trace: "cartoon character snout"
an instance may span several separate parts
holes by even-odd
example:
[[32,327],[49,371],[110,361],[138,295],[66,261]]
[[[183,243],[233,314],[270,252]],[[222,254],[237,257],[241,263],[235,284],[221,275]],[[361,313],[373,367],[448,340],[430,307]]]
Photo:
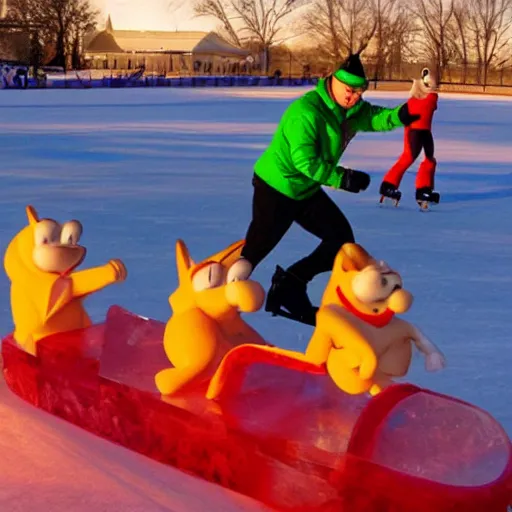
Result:
[[402,289],[398,289],[391,294],[388,300],[388,308],[394,312],[398,314],[404,313],[409,310],[411,306],[413,301],[413,297],[411,293],[406,290]]
[[237,308],[243,312],[254,312],[258,310],[262,307],[265,297],[265,292],[262,286],[258,282],[250,280],[244,281],[234,281],[227,284],[225,288],[225,294],[227,302],[233,307]]

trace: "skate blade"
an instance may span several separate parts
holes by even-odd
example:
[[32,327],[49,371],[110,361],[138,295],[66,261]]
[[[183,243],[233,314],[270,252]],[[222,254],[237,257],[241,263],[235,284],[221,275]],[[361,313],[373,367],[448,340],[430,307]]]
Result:
[[395,207],[398,207],[400,200],[390,198],[386,196],[381,195],[381,197],[379,201],[379,204],[385,204],[390,201],[392,202]]
[[417,201],[417,203],[420,209],[420,211],[429,211],[429,202],[427,201]]

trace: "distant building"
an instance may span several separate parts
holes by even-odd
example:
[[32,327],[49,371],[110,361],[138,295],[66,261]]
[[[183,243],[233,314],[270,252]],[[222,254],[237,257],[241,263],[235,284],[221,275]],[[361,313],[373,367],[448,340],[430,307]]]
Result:
[[146,70],[162,74],[207,73],[234,73],[246,62],[249,52],[232,45],[214,32],[184,31],[152,31],[114,30],[110,16],[104,30],[91,35],[84,41],[84,56],[88,65],[92,69],[119,70],[134,70],[144,65]]

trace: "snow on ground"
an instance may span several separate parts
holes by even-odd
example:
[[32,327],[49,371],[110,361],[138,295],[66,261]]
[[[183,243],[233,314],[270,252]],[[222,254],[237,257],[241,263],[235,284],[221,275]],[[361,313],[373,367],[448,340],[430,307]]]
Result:
[[[252,165],[270,139],[279,117],[292,99],[307,90],[302,88],[206,89],[163,89],[5,91],[0,95],[2,163],[0,167],[0,247],[4,250],[12,236],[25,224],[24,205],[32,203],[42,215],[60,219],[79,218],[84,225],[83,243],[89,248],[85,266],[103,263],[114,257],[123,257],[129,272],[128,280],[87,299],[92,319],[101,321],[109,304],[117,303],[135,312],[165,321],[170,313],[167,298],[176,285],[174,245],[177,238],[183,238],[197,261],[244,236],[250,217]],[[491,412],[512,436],[510,308],[512,304],[512,156],[510,148],[512,113],[511,98],[441,94],[434,130],[438,168],[436,186],[442,195],[442,203],[428,213],[419,213],[413,198],[416,163],[403,180],[403,202],[399,208],[377,206],[379,181],[401,152],[403,130],[382,134],[359,134],[341,160],[346,166],[369,171],[374,179],[368,191],[358,195],[328,190],[353,224],[357,240],[378,258],[384,259],[403,273],[405,284],[415,295],[415,305],[405,317],[419,326],[445,352],[450,366],[440,374],[426,374],[421,355],[416,355],[407,380],[469,401]],[[257,510],[258,506],[100,440],[28,407],[0,385],[0,481],[9,483],[0,489],[0,510],[41,510],[112,510],[113,503],[123,510],[203,510],[207,499],[208,510]],[[269,340],[286,348],[304,349],[312,329],[280,318],[272,318],[262,311],[246,318]],[[276,264],[287,266],[314,248],[316,241],[294,226],[280,245],[253,274],[267,288]],[[0,332],[5,335],[12,329],[7,278],[0,274]],[[381,105],[395,105],[406,99],[406,93],[370,92],[365,98]],[[311,298],[318,301],[328,276],[321,276],[310,285]]]
[[134,512],[262,512],[269,510],[253,500],[163,465],[85,432],[70,424],[36,409],[22,402],[9,391],[2,379],[0,383],[0,449],[2,456],[0,467],[0,510],[11,512],[49,511],[54,512],[109,512],[113,511]]

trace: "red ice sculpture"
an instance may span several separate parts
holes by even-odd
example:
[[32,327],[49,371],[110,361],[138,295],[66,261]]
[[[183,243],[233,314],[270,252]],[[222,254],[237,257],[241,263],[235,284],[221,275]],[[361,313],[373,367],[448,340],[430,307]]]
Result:
[[73,423],[95,434],[157,460],[252,497],[279,510],[293,511],[380,512],[505,512],[512,497],[512,446],[507,434],[489,414],[467,403],[406,384],[393,385],[375,397],[345,394],[339,390],[328,376],[305,373],[263,363],[240,367],[241,375],[234,371],[229,372],[242,386],[237,392],[224,394],[220,401],[206,400],[204,388],[192,389],[164,400],[155,388],[154,375],[167,361],[161,344],[165,324],[132,314],[115,305],[109,311],[105,323],[82,330],[53,335],[38,342],[36,357],[19,348],[10,336],[3,340],[2,349],[5,378],[11,390],[33,405]]

